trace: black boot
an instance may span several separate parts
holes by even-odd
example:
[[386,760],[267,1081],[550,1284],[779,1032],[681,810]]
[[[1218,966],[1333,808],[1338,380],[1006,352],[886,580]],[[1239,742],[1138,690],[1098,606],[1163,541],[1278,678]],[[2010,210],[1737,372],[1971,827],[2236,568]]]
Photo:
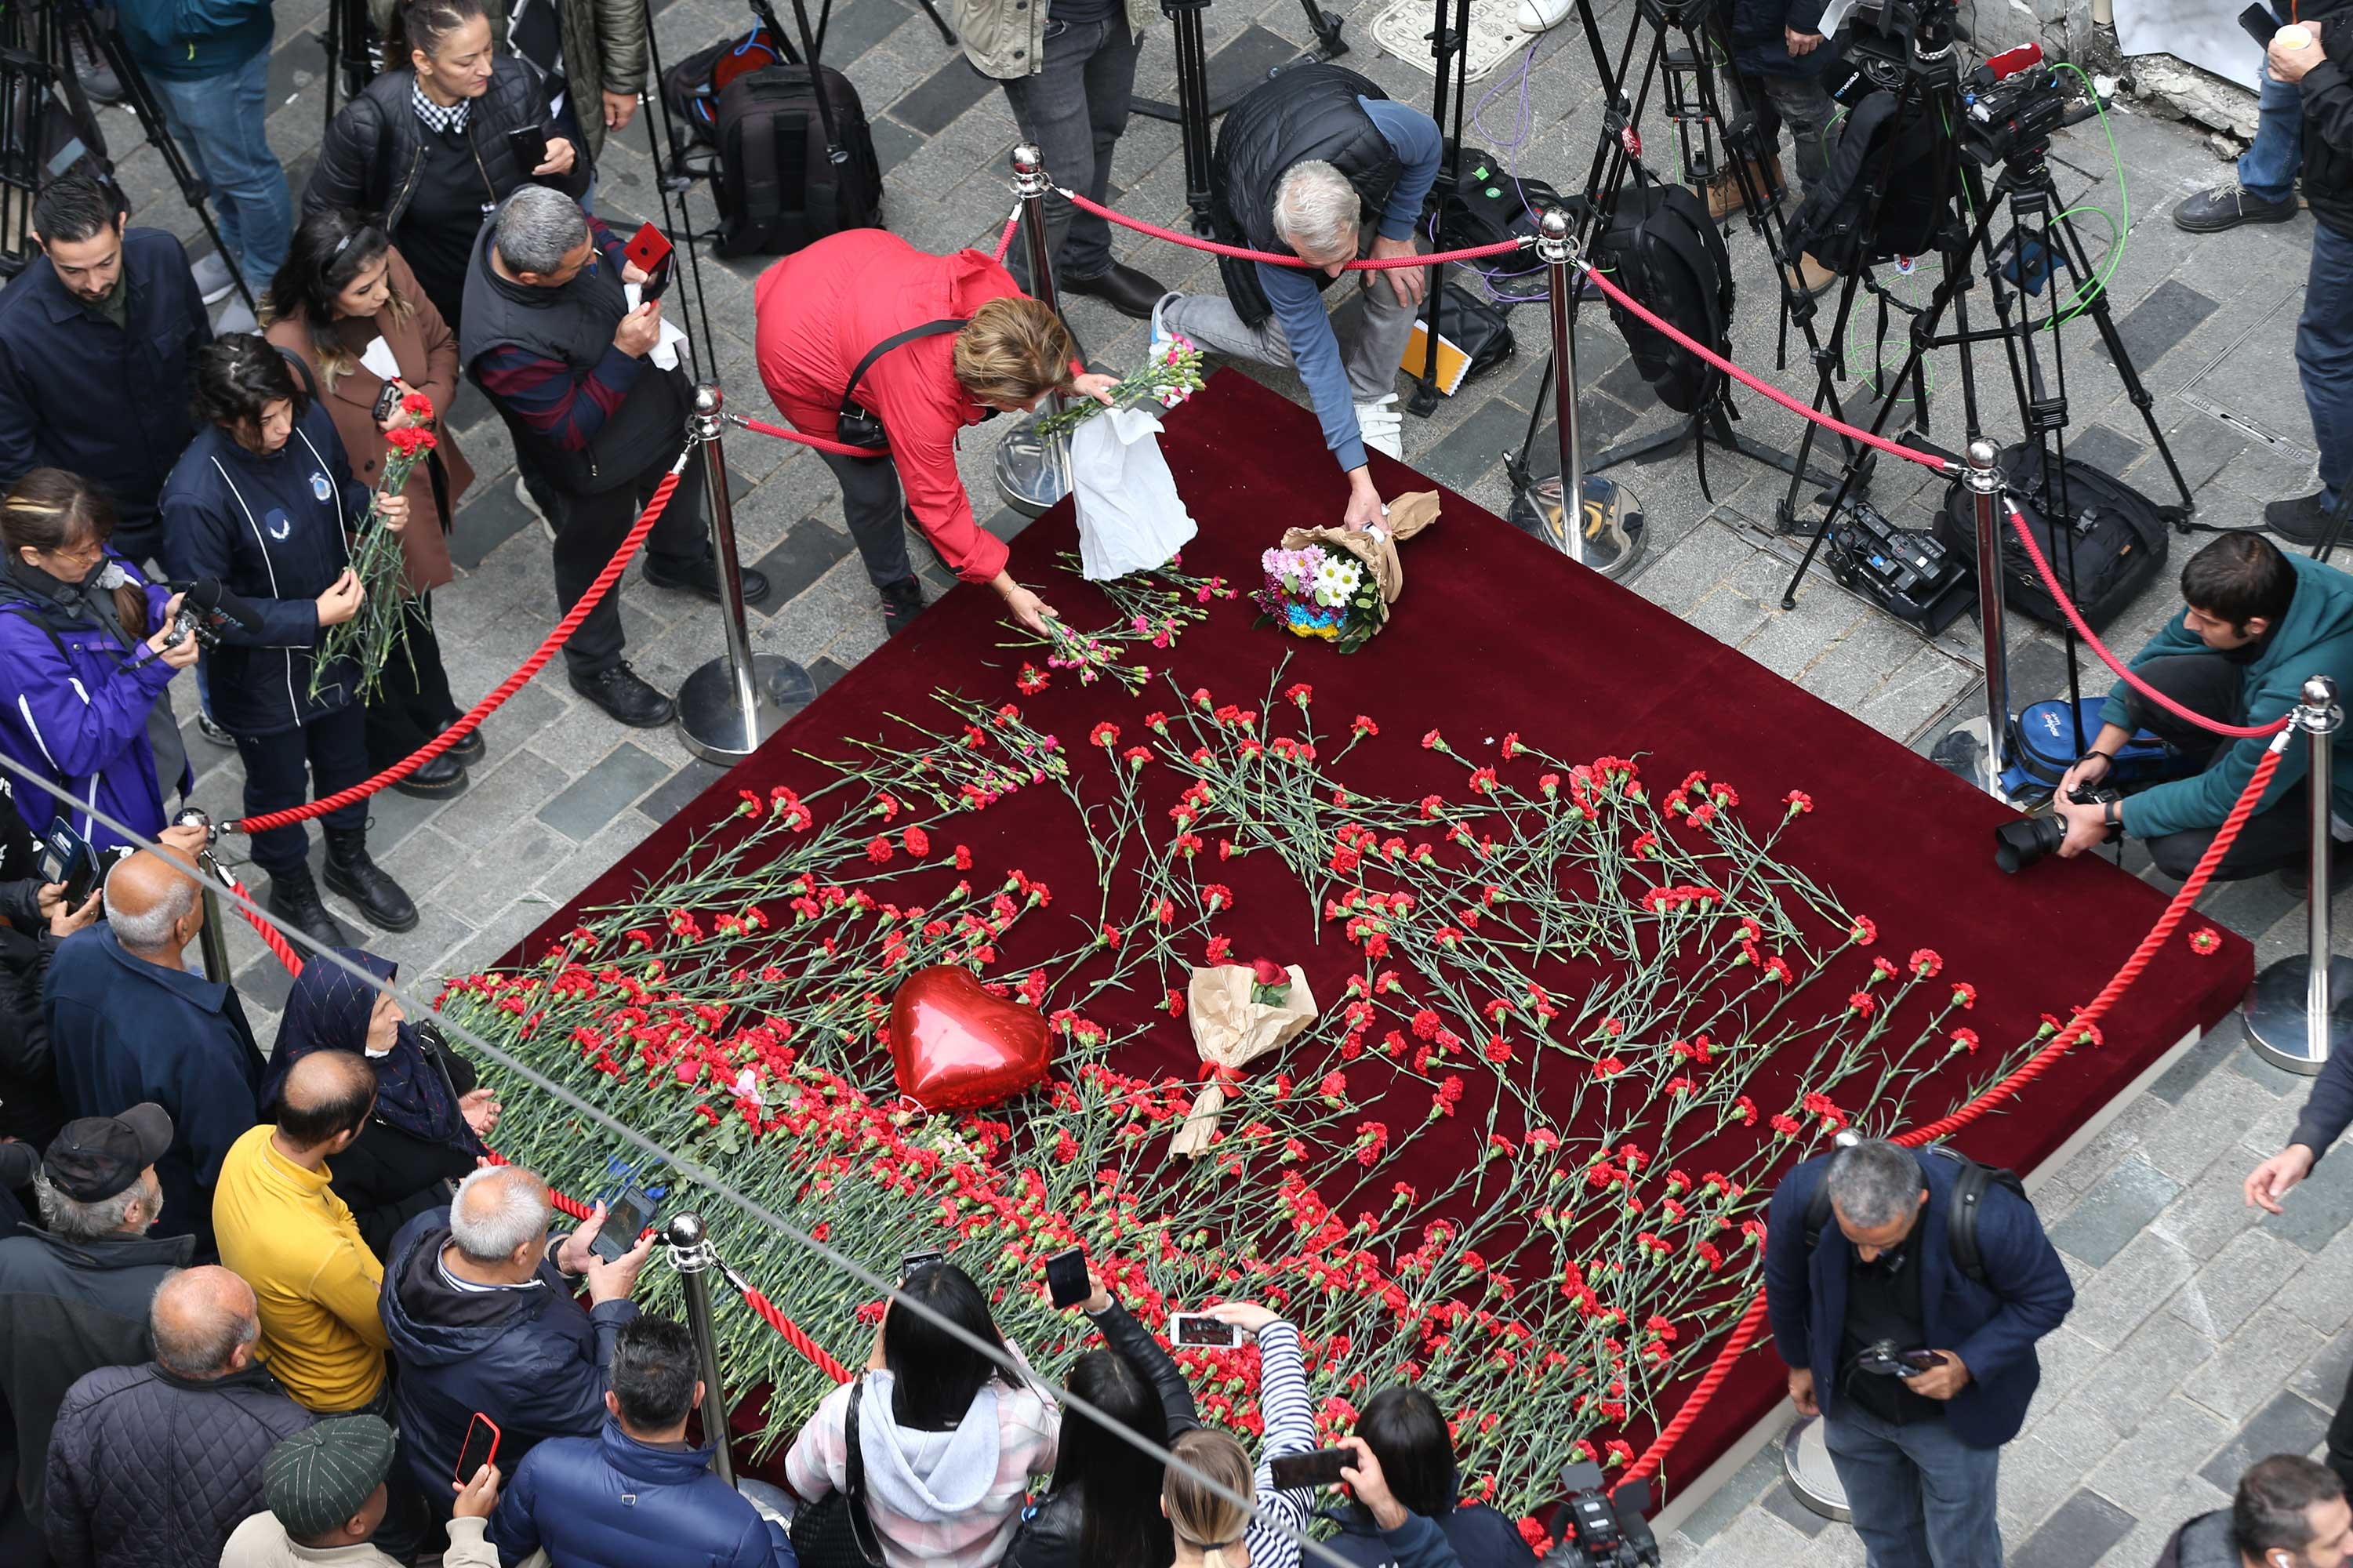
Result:
[[364,829],[326,829],[327,851],[324,879],[328,888],[354,901],[369,922],[386,931],[402,932],[414,929],[420,920],[417,910],[406,893],[371,859],[366,848]]
[[911,626],[925,606],[925,597],[919,579],[912,574],[879,588],[887,637],[895,636]]
[[400,793],[420,798],[446,799],[463,793],[469,784],[465,763],[454,747],[422,764],[390,787]]
[[323,948],[352,946],[352,938],[328,911],[307,864],[272,874],[266,909],[272,917],[305,934]]

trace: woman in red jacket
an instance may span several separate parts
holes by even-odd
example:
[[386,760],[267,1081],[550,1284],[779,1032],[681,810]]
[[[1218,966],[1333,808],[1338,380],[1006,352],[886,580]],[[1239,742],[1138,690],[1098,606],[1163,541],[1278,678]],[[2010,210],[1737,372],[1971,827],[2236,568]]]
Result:
[[963,580],[994,586],[1018,619],[1038,631],[1051,610],[1006,573],[1007,545],[978,527],[955,464],[959,431],[999,412],[1027,411],[1052,393],[1086,395],[1108,402],[1113,377],[1085,373],[1071,334],[1050,308],[1022,295],[1006,269],[973,250],[934,257],[882,230],[859,229],[830,236],[776,263],[755,286],[759,374],[779,411],[801,432],[835,439],[843,396],[860,361],[892,336],[933,323],[941,331],[911,339],[876,357],[858,383],[854,402],[879,418],[888,438],[889,457],[854,458],[819,452],[842,486],[847,523],[881,598],[886,628],[893,636],[911,623],[925,601],[908,559],[902,518],[911,513],[944,562]]

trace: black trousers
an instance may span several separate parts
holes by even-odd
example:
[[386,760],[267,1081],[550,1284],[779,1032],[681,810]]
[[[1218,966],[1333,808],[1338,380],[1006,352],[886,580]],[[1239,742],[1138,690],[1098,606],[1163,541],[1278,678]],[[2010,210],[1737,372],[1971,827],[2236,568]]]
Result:
[[[2307,860],[2311,810],[2307,785],[2302,779],[2270,805],[2250,817],[2212,875],[2213,880],[2242,880]],[[2243,666],[2218,652],[2174,656],[2153,660],[2134,673],[2185,708],[2219,721],[2241,725],[2251,722],[2242,705]],[[2178,717],[2127,687],[2126,702],[2131,724],[2146,730],[2209,766],[2239,742],[2216,735]],[[2161,836],[2147,841],[2157,868],[2173,879],[2185,879],[2215,837],[2220,825]]]
[[423,597],[406,626],[406,654],[393,657],[381,673],[378,689],[365,707],[365,736],[369,769],[377,772],[411,755],[461,714],[451,693],[433,620],[429,595]]
[[901,487],[890,458],[856,458],[820,450],[819,455],[834,474],[842,489],[846,522],[873,583],[878,587],[899,582],[913,574],[906,544],[905,510]]
[[[289,809],[331,795],[364,780],[370,774],[364,712],[357,703],[350,703],[295,729],[263,737],[235,736],[246,774],[244,805],[248,816]],[[300,823],[255,834],[250,847],[252,862],[274,876],[304,864],[307,854],[307,834]],[[363,799],[321,818],[327,831],[364,831],[368,817],[367,803]]]
[[[668,470],[670,461],[663,460],[628,482],[593,496],[550,490],[557,535],[552,551],[559,608],[567,614],[614,555]],[[699,455],[682,472],[678,488],[645,542],[645,552],[682,572],[701,561],[710,549],[703,516],[703,464]],[[584,620],[564,647],[570,673],[583,679],[605,673],[621,662],[626,643],[619,611],[617,583]]]

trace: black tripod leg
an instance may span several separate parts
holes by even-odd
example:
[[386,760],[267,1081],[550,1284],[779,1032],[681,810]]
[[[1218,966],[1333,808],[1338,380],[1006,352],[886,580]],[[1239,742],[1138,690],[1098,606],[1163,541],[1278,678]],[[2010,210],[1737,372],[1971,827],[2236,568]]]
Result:
[[[690,202],[693,180],[685,168],[678,132],[660,88],[664,70],[649,0],[641,0],[648,52],[648,88],[640,111],[645,117],[649,147],[666,232],[672,237],[674,249],[684,248],[702,336],[689,342],[691,361],[698,379],[702,374],[702,344],[710,345],[712,375],[717,375],[717,347],[707,310],[707,294],[701,277],[698,236],[692,226]],[[678,203],[675,228],[670,207],[673,182]],[[668,143],[668,163],[662,149]]]
[[[1439,215],[1437,248],[1445,248],[1443,216],[1448,200],[1459,186],[1461,157],[1461,122],[1465,105],[1470,0],[1455,0],[1453,26],[1450,29],[1443,21],[1444,0],[1438,0],[1440,26],[1430,39],[1437,71],[1433,92],[1433,121],[1445,128],[1451,81],[1454,127],[1450,153],[1439,174],[1435,189]],[[1410,413],[1425,418],[1436,411],[1440,395],[1438,383],[1443,307],[1443,267],[1432,265],[1426,274],[1425,299],[1426,323],[1424,362],[1406,405]],[[1371,286],[1378,289],[1387,281],[1376,276]]]

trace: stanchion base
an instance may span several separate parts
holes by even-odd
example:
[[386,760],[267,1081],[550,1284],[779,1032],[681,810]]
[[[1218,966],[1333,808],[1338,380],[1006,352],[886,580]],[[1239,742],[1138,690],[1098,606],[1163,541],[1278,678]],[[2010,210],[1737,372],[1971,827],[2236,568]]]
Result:
[[2255,1054],[2273,1065],[2303,1076],[2317,1076],[2327,1061],[2327,1052],[2353,1048],[2353,958],[2332,957],[2329,968],[2330,1012],[2324,1052],[2316,1058],[2306,1027],[2310,955],[2300,954],[2275,962],[2259,974],[2242,1006],[2246,1033]]
[[785,722],[815,698],[815,686],[806,668],[780,656],[759,654],[754,658],[754,684],[756,699],[752,733],[746,734],[730,660],[723,654],[694,670],[681,686],[676,700],[678,728],[688,749],[706,761],[730,765],[750,755]]
[[1030,516],[1040,515],[1071,491],[1068,437],[1038,436],[1035,428],[1036,416],[1025,417],[1000,443],[994,458],[998,491],[1007,504]]
[[795,1511],[796,1504],[793,1495],[783,1489],[754,1478],[739,1476],[735,1483],[737,1490],[752,1503],[764,1519],[788,1524]]
[[[1589,473],[1582,479],[1583,565],[1612,580],[1623,579],[1641,556],[1645,542],[1642,514],[1638,498],[1622,482]],[[1560,479],[1556,475],[1533,479],[1514,492],[1509,520],[1517,527],[1567,554],[1572,554],[1569,539],[1563,523]]]
[[1842,1486],[1832,1464],[1820,1417],[1805,1417],[1787,1431],[1782,1443],[1785,1473],[1794,1496],[1810,1510],[1830,1520],[1843,1522],[1851,1521]]

